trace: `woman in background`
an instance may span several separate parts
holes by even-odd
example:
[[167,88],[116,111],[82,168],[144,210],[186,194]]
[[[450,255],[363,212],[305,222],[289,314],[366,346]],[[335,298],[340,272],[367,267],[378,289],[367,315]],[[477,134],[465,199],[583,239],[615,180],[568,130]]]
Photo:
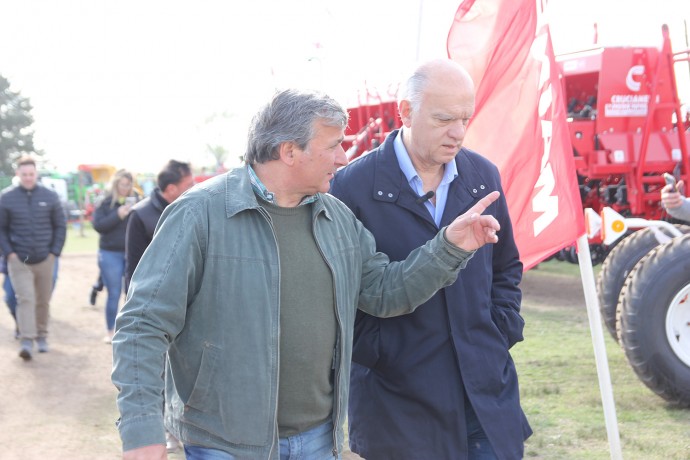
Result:
[[101,277],[107,292],[106,306],[105,311],[107,334],[104,340],[107,344],[111,342],[114,332],[115,319],[117,314],[121,295],[123,291],[123,279],[125,263],[125,236],[128,218],[133,204],[137,202],[139,198],[133,187],[133,175],[128,171],[121,169],[114,174],[110,187],[99,206],[95,210],[93,218],[93,227],[100,235],[99,241],[98,262]]

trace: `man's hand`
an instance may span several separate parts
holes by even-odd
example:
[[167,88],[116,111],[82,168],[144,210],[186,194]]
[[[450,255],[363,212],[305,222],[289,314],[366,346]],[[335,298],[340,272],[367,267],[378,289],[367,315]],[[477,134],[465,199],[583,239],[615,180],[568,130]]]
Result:
[[167,452],[165,444],[157,444],[138,448],[126,451],[123,454],[123,460],[167,460]]
[[[672,185],[666,185],[661,192],[661,199],[663,207],[667,209],[673,209],[677,208],[681,206],[684,198],[679,191],[672,191]],[[676,190],[683,190],[683,181],[679,181],[676,186]]]
[[445,235],[447,240],[451,243],[460,248],[467,251],[472,251],[478,249],[488,243],[496,243],[498,239],[496,232],[500,230],[500,226],[497,220],[492,216],[482,214],[490,204],[497,200],[500,195],[499,191],[494,191],[483,198],[465,213],[457,217],[446,229]]

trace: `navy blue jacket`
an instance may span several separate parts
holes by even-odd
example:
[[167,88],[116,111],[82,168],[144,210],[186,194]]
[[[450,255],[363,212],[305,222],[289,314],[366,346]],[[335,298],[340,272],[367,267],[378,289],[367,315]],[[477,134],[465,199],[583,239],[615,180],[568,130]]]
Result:
[[[479,249],[454,284],[440,291],[414,313],[400,317],[381,319],[358,312],[355,324],[349,412],[349,435],[351,449],[369,460],[433,458],[437,460],[466,458],[465,397],[469,399],[499,459],[522,459],[524,441],[532,432],[520,406],[517,373],[508,349],[522,338],[524,322],[520,315],[522,266],[514,239],[506,201],[502,196],[486,210],[500,222],[499,242]],[[382,146],[340,170],[333,181],[331,193],[346,203],[375,237],[378,251],[384,252],[393,260],[401,260],[436,234],[438,229],[430,214],[409,185],[398,164],[392,143],[397,131],[389,135]],[[459,175],[451,184],[441,226],[445,226],[494,189],[503,193],[497,168],[485,158],[463,147],[455,158]]]
[[28,264],[35,264],[45,260],[52,252],[57,258],[61,254],[66,238],[66,220],[64,211],[56,192],[38,183],[33,189],[28,190],[19,185],[11,186],[2,191],[0,198],[0,248],[3,254],[7,255],[13,252],[23,261]]

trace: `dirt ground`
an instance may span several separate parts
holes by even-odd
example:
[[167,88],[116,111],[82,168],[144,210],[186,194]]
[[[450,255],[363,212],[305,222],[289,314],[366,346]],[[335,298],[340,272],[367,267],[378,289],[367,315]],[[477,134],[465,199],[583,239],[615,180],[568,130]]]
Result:
[[[14,338],[14,322],[7,312],[0,313],[0,389],[0,458],[7,460],[69,459],[74,460],[104,460],[121,458],[121,446],[115,424],[117,413],[115,403],[116,391],[110,380],[111,358],[111,346],[102,341],[105,334],[104,293],[100,293],[95,308],[87,303],[90,287],[97,277],[96,255],[66,254],[61,258],[59,276],[51,306],[50,353],[35,353],[33,361],[25,362],[18,357],[18,342]],[[541,285],[527,276],[522,284],[526,302],[538,295],[540,303],[555,305],[571,302],[582,303],[582,285],[566,281],[560,286],[552,282]],[[168,457],[173,460],[184,458],[182,454],[173,454]],[[359,457],[349,453],[344,458],[351,460]]]

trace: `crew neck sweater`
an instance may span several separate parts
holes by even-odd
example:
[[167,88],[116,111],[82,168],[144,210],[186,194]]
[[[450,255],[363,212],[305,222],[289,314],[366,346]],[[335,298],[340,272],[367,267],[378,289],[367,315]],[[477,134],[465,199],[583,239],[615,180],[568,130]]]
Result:
[[292,436],[324,423],[331,418],[333,403],[333,359],[336,340],[336,324],[333,281],[331,273],[317,246],[312,229],[312,205],[305,205],[287,209],[268,203],[262,203],[271,218],[278,244],[280,267],[280,334],[278,424],[280,437]]

